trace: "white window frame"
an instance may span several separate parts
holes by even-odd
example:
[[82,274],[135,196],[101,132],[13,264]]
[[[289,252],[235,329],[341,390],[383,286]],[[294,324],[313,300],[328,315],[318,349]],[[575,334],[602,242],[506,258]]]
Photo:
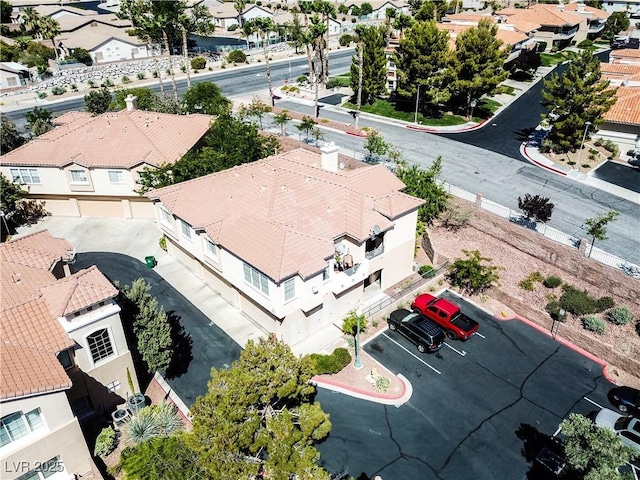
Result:
[[285,302],[287,302],[295,298],[296,297],[295,282],[295,277],[292,277],[284,282],[284,298]]
[[207,257],[215,261],[217,261],[218,252],[218,248],[216,244],[212,241],[206,237],[204,238],[205,244],[204,252]]
[[181,236],[185,238],[185,239],[192,240],[191,230],[192,230],[190,225],[184,221],[180,219],[181,229]]
[[171,213],[165,209],[164,208],[160,208],[161,215],[161,222],[166,225],[169,226],[173,227],[173,217]]
[[114,380],[106,385],[109,392],[114,393],[119,389],[121,385],[119,380]]
[[[40,408],[36,408],[25,413],[21,411],[14,412],[3,417],[2,418],[2,423],[0,423],[0,429],[3,429],[9,439],[9,442],[1,446],[0,448],[13,443],[29,435],[33,432],[45,426],[45,423]],[[15,438],[13,438],[11,432],[5,424],[5,420],[11,417],[17,417],[17,419],[13,421],[19,421],[22,425],[21,434]],[[35,412],[38,420],[38,425],[34,425],[35,422],[29,421],[28,415]]]
[[[124,176],[124,170],[108,170],[107,174],[108,172],[109,183],[114,184],[125,184],[126,182]],[[116,178],[116,180],[112,180],[112,174],[115,174]]]
[[[87,350],[89,357],[95,367],[96,366],[105,363],[118,356],[118,355],[115,343],[113,340],[113,336],[109,327],[104,327],[95,330],[85,336],[85,341],[87,346]],[[101,331],[106,331],[107,336],[112,352],[107,356],[100,358],[97,361],[94,357],[89,339],[89,337]]]
[[23,184],[41,184],[41,180],[37,169],[31,168],[10,168],[10,173],[14,182],[18,181]]
[[269,280],[267,276],[247,263],[243,263],[244,276],[245,282],[252,286],[253,288],[267,296],[269,295]]
[[[86,170],[72,169],[73,170],[69,170],[72,185],[73,184],[89,184],[88,176]],[[78,179],[74,179],[74,174],[78,174]],[[83,180],[80,176],[81,174],[84,178]]]

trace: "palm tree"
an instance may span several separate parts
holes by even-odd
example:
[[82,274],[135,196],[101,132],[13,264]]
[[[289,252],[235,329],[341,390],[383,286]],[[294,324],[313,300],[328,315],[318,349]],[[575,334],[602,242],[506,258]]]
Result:
[[234,0],[234,7],[238,14],[238,22],[241,28],[242,27],[244,26],[243,19],[242,15],[244,11],[247,4],[247,0]]
[[35,34],[37,30],[42,17],[40,15],[33,7],[26,7],[23,13],[23,23],[26,33]]
[[320,55],[322,72],[320,82],[321,84],[325,85],[328,79],[329,72],[328,67],[328,55],[327,51],[329,39],[330,20],[336,17],[337,11],[335,5],[325,0],[318,0],[313,3],[313,9],[316,13],[320,14],[322,19],[326,24],[326,29],[321,46]]
[[385,11],[385,43],[386,47],[389,47],[390,40],[392,35],[393,25],[393,21],[396,17],[398,12],[395,8],[387,8]]
[[246,28],[245,32],[257,33],[261,38],[263,49],[263,53],[265,60],[266,73],[269,93],[271,104],[273,107],[274,103],[273,90],[271,78],[271,73],[269,57],[267,48],[268,44],[269,34],[276,30],[276,26],[272,19],[268,18],[259,17],[249,22],[245,23]]
[[358,39],[358,87],[356,107],[356,114],[354,120],[355,127],[358,127],[360,111],[361,111],[362,97],[363,71],[363,54],[364,48],[363,35],[365,27],[359,24],[356,28],[356,32]]
[[187,77],[187,87],[191,88],[190,65],[188,55],[188,43],[187,39],[189,33],[195,33],[201,35],[209,35],[214,31],[215,27],[212,16],[207,7],[201,4],[198,4],[191,8],[191,15],[187,14],[186,10],[181,13],[178,20],[181,26],[183,49],[183,53]]
[[400,31],[400,38],[404,38],[404,30],[412,26],[413,22],[413,18],[403,13],[399,13],[396,17],[394,23],[394,28]]
[[[149,3],[143,0],[120,0],[120,8],[118,13],[116,14],[118,18],[131,21],[135,31],[135,35],[147,43],[148,52],[152,53],[152,42],[155,44],[156,39],[152,36],[153,30],[153,24],[150,20],[151,13]],[[164,86],[161,73],[159,67],[157,56],[153,53],[152,58],[154,64],[154,68],[158,75],[161,96],[164,93]]]
[[177,1],[173,1],[151,0],[151,11],[152,17],[150,18],[151,26],[151,31],[155,32],[152,36],[157,36],[158,32],[160,33],[168,59],[168,69],[171,77],[174,99],[178,102],[178,92],[173,65],[169,41],[168,30],[175,27],[179,28],[179,18],[186,8],[186,2],[181,0]]
[[322,52],[324,38],[327,28],[326,24],[318,17],[314,16],[311,20],[312,23],[309,31],[310,37],[313,43],[313,47],[315,52],[315,74],[314,79],[315,91],[314,98],[315,116],[319,117],[318,99],[319,87],[319,83],[322,76],[321,72]]
[[305,32],[302,39],[304,43],[308,62],[309,78],[309,82],[313,85],[315,85],[315,72],[312,57],[312,48],[314,41],[311,35],[310,36],[309,18],[313,13],[313,5],[311,1],[304,0],[306,1],[300,1],[298,5],[302,14],[304,15],[304,28]]
[[59,62],[59,55],[57,46],[55,42],[55,36],[60,35],[60,26],[58,22],[54,19],[50,17],[42,17],[38,23],[38,27],[43,38],[49,39],[51,41],[56,57],[56,62]]

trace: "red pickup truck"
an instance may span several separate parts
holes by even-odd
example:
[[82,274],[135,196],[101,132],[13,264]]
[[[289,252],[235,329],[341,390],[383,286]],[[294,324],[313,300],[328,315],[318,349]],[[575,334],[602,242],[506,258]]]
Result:
[[421,294],[412,302],[411,307],[413,310],[422,314],[433,321],[444,330],[448,338],[452,339],[468,340],[479,328],[479,324],[474,320],[463,314],[458,306],[445,299],[437,298],[429,294]]

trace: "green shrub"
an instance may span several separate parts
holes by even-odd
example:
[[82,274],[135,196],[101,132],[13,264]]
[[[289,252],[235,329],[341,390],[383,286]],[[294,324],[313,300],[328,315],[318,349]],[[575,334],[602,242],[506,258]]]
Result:
[[554,297],[550,298],[545,308],[545,309],[552,319],[556,321],[565,321],[565,316],[561,316],[560,313],[561,307],[559,301]]
[[300,75],[300,76],[296,78],[296,83],[301,84],[307,83],[309,79],[308,78],[306,75]]
[[553,275],[549,275],[543,282],[544,286],[548,288],[555,288],[561,285],[562,281],[560,277]]
[[117,446],[117,437],[116,433],[112,427],[107,427],[102,429],[96,440],[94,451],[94,456],[98,456],[103,458],[110,454]]
[[167,244],[166,237],[163,235],[159,240],[159,245],[162,250],[167,251]]
[[582,321],[584,328],[593,332],[597,334],[603,334],[605,331],[605,326],[604,322],[594,315],[588,315],[582,319]]
[[129,77],[125,75],[124,75],[121,80],[123,84],[127,84],[131,83],[131,81]]
[[152,73],[153,78],[158,78],[159,72],[156,70],[155,69]]
[[195,70],[200,70],[205,68],[206,66],[206,59],[203,57],[196,57],[191,60],[191,68]]
[[144,79],[146,75],[145,74],[144,72],[138,72],[136,76],[140,80]]
[[589,151],[590,154],[592,155],[596,155],[600,152],[596,149],[590,148]]
[[51,93],[54,95],[61,95],[65,93],[66,93],[66,89],[63,87],[58,86],[54,86],[51,90]]
[[570,285],[565,284],[563,287],[563,293],[559,300],[560,306],[566,311],[579,316],[595,313],[596,311],[596,300],[585,291],[581,291]]
[[381,375],[377,375],[375,378],[375,387],[377,390],[387,392],[390,386],[390,379],[386,377]]
[[353,41],[353,37],[352,36],[348,34],[345,34],[341,36],[339,40],[339,44],[342,46],[349,46],[352,41]]
[[227,31],[233,31],[237,30],[238,26],[238,24],[233,24],[227,27]]
[[346,348],[336,348],[332,354],[328,355],[319,354],[315,353],[308,356],[314,365],[314,372],[319,375],[324,374],[332,374],[337,373],[351,363],[351,356]]
[[586,39],[582,41],[577,45],[578,47],[579,48],[585,48],[592,47],[593,45],[593,41],[588,39]]
[[72,91],[78,91],[78,89],[77,84],[71,84],[70,88],[71,88]]
[[227,57],[227,61],[231,63],[245,63],[247,59],[246,55],[243,51],[239,50],[234,50],[230,51]]
[[367,328],[367,322],[366,317],[361,314],[359,316],[355,310],[351,310],[343,320],[343,324],[342,329],[344,333],[351,335],[356,335],[358,323],[359,321],[360,332],[365,332]]
[[607,320],[617,325],[625,325],[629,323],[633,320],[633,315],[629,309],[625,306],[621,306],[616,308],[611,309],[606,315]]
[[430,265],[422,265],[419,270],[420,275],[424,278],[432,278],[435,276],[436,270]]
[[37,96],[38,96],[39,99],[43,99],[47,97],[49,95],[45,92],[39,92]]
[[112,87],[114,85],[112,81],[108,78],[105,78],[101,85],[103,87]]
[[528,277],[525,277],[527,278],[521,280],[518,284],[521,289],[528,291],[535,291],[535,285],[533,281]]
[[603,312],[606,310],[612,309],[615,305],[615,301],[610,297],[606,296],[598,299],[595,303],[595,312],[598,313]]

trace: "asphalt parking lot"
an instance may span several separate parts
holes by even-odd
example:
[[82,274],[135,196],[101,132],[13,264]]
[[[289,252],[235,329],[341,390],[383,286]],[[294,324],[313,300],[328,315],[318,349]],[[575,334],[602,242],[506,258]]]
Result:
[[356,404],[340,399],[341,395],[322,391],[318,397],[330,414],[333,427],[329,440],[320,447],[327,467],[336,471],[346,464],[354,477],[365,471],[370,478],[377,474],[390,479],[525,479],[530,467],[530,452],[525,454],[525,443],[536,433],[552,435],[562,420],[571,412],[586,414],[608,404],[606,394],[611,385],[603,375],[601,366],[522,322],[499,320],[452,295],[443,295],[462,305],[464,312],[481,323],[479,333],[466,342],[452,341],[436,354],[420,354],[414,345],[395,332],[386,331],[363,348],[394,373],[402,373],[411,381],[414,391],[410,402],[398,408],[360,402]]

